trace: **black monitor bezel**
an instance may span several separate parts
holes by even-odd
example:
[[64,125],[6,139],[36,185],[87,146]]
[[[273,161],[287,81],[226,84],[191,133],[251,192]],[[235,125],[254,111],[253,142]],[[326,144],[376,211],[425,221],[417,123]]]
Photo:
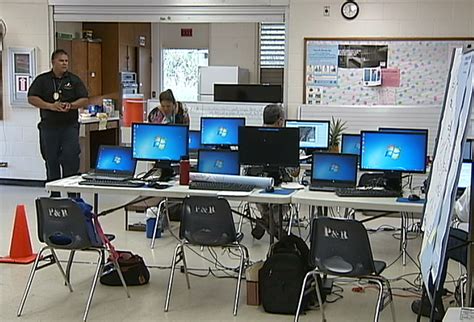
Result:
[[[246,118],[244,117],[217,117],[215,116],[209,117],[205,116],[207,117],[200,117],[200,124],[201,140],[201,145],[207,147],[217,147],[215,146],[222,147],[227,147],[238,146],[239,142],[236,143],[238,144],[223,144],[207,143],[203,143],[203,139],[202,130],[203,120],[208,119],[226,119],[239,120],[243,120],[243,125],[240,125],[239,128],[242,126],[246,127]],[[238,139],[238,134],[237,137]]]
[[[428,132],[399,132],[377,131],[360,131],[361,139],[361,147],[360,160],[359,169],[362,171],[380,171],[384,172],[405,173],[419,173],[423,174],[426,173],[427,167],[427,163],[428,155],[427,157],[428,145]],[[409,134],[416,135],[425,135],[426,137],[424,149],[424,170],[420,171],[408,170],[402,170],[380,169],[369,169],[363,167],[363,152],[363,133],[372,133],[384,135],[387,134],[404,134],[411,135]]]
[[426,133],[427,135],[429,134],[429,130],[424,128],[410,128],[390,127],[379,127],[378,130],[380,132],[385,132],[404,133]]
[[[321,150],[327,150],[329,149],[330,137],[330,121],[328,120],[312,120],[304,119],[306,120],[296,119],[286,119],[285,122],[285,127],[287,127],[288,122],[300,122],[305,123],[303,122],[314,123],[318,122],[323,123],[327,123],[328,127],[327,143],[327,147],[301,147],[301,141],[299,142],[300,144],[300,149],[309,149],[316,150],[314,149]],[[298,128],[300,127],[295,127]]]
[[133,138],[134,138],[135,125],[140,125],[160,127],[170,126],[175,127],[180,127],[187,128],[186,135],[186,154],[182,156],[188,156],[189,154],[189,127],[188,125],[178,124],[170,124],[150,123],[146,123],[140,122],[142,123],[132,123],[131,130],[131,138],[132,158],[133,158],[137,160],[144,161],[150,161],[154,162],[158,164],[167,164],[176,163],[180,161],[180,160],[159,159],[143,158],[137,158],[133,157],[134,142]]
[[221,153],[223,152],[226,153],[230,153],[237,154],[238,165],[238,171],[233,175],[239,175],[240,173],[240,158],[239,151],[235,150],[223,149],[198,149],[197,165],[196,168],[197,172],[202,173],[208,173],[206,172],[200,172],[199,166],[199,162],[201,154],[201,152]]
[[[298,167],[299,165],[299,153],[298,153],[295,164],[288,165],[288,164],[266,163],[267,164],[253,163],[243,163],[242,160],[241,154],[239,154],[239,161],[241,166],[245,165],[252,166],[262,166],[268,168],[270,168],[275,167],[273,168],[282,167]],[[290,130],[294,129],[298,129],[296,128],[277,127],[257,126],[247,126],[243,127],[239,127],[239,153],[243,152],[240,146],[241,142],[240,137],[242,128],[266,129],[276,129],[280,131]],[[298,143],[299,141],[299,130],[298,132]],[[299,146],[298,149],[299,151]]]
[[474,138],[466,138],[465,142],[464,142],[465,144],[469,142],[470,148],[470,152],[471,158],[467,159],[464,159],[464,145],[463,148],[462,154],[463,158],[463,163],[464,161],[468,162],[472,162],[472,152],[473,148]]

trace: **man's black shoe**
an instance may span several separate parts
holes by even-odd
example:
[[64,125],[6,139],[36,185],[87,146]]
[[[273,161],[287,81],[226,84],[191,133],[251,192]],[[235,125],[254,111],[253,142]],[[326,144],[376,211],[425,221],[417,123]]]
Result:
[[[416,300],[412,302],[411,307],[413,313],[417,314],[421,311],[421,315],[425,317],[430,317],[431,309],[431,304],[428,298],[424,297],[423,296],[422,300]],[[439,312],[439,310],[435,309],[434,316],[434,320],[437,321],[442,321],[444,314]]]
[[263,225],[263,221],[258,219],[257,220],[257,221],[254,228],[253,228],[251,233],[254,238],[258,240],[259,240],[263,237],[265,233],[265,229]]

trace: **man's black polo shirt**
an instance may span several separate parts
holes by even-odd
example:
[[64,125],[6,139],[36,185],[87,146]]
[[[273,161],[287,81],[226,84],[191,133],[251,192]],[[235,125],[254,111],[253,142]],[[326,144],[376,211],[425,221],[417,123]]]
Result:
[[[53,96],[56,91],[59,95],[59,100],[62,102],[73,102],[81,98],[87,98],[88,96],[87,90],[80,78],[74,74],[69,72],[65,73],[62,78],[57,78],[52,71],[49,71],[41,74],[35,78],[28,91],[28,96],[37,96],[46,102],[50,103],[54,103],[55,101]],[[62,112],[40,109],[41,123],[44,126],[51,127],[66,126],[78,123],[78,109],[72,109],[67,112]]]

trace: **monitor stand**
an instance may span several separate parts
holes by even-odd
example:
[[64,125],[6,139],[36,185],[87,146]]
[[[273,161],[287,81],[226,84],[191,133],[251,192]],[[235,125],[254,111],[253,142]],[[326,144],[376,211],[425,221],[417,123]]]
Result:
[[143,179],[147,179],[153,181],[170,181],[175,174],[170,162],[155,162],[155,163],[151,169],[144,175]]

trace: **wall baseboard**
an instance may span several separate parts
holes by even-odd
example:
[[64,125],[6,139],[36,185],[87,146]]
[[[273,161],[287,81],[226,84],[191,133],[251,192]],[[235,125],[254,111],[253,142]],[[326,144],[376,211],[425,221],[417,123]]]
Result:
[[29,187],[45,187],[45,183],[47,183],[43,180],[36,180],[18,179],[0,178],[0,185],[24,186]]

